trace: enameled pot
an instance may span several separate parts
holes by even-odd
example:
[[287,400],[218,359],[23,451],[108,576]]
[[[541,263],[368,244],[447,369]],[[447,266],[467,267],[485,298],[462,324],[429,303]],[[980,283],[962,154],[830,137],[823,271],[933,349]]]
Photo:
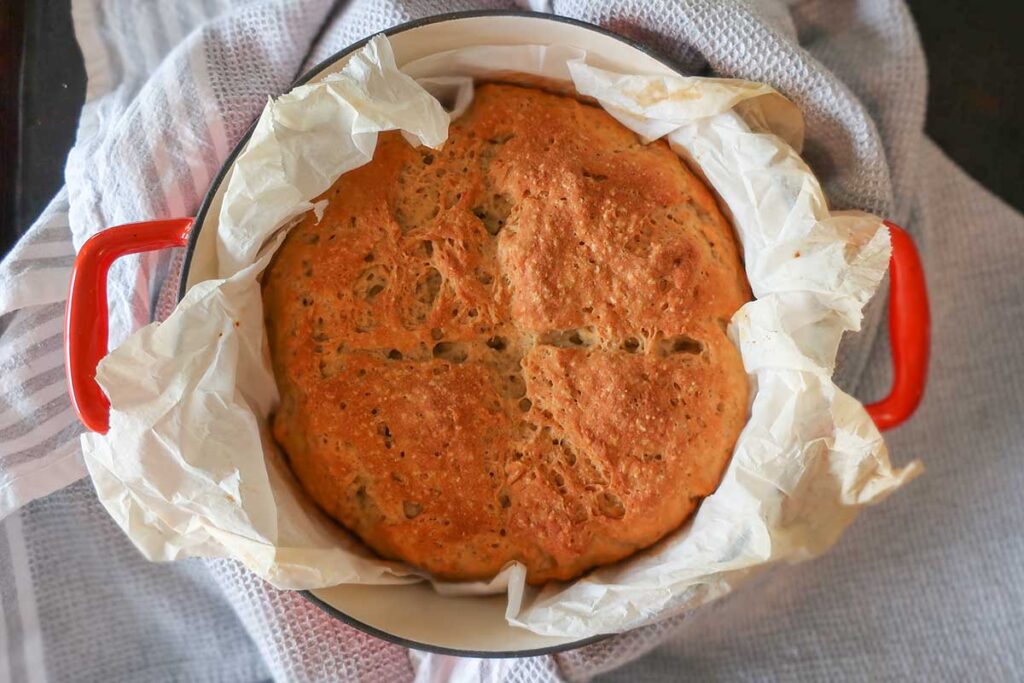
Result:
[[[215,277],[215,234],[222,202],[235,160],[250,138],[248,133],[237,145],[214,180],[195,218],[178,218],[131,224],[105,229],[86,242],[76,259],[67,306],[65,333],[66,362],[71,400],[86,428],[106,433],[109,422],[109,402],[94,378],[99,360],[108,352],[106,278],[109,267],[120,256],[171,247],[187,247],[179,299],[195,284]],[[505,621],[506,597],[448,597],[437,594],[428,583],[406,585],[344,585],[302,593],[334,617],[370,634],[416,649],[478,657],[532,656],[575,648],[598,639],[578,640],[540,635],[510,625]],[[484,44],[559,44],[586,50],[598,66],[622,72],[653,74],[676,74],[674,67],[632,42],[594,26],[550,15],[502,11],[447,14],[407,23],[386,31],[399,66],[437,52]],[[889,322],[895,381],[888,397],[866,407],[880,429],[893,428],[911,416],[923,395],[929,348],[929,317],[924,275],[916,249],[905,231],[888,222],[892,240]],[[354,52],[366,44],[365,39],[344,49],[310,70],[295,85],[317,81],[342,68]]]

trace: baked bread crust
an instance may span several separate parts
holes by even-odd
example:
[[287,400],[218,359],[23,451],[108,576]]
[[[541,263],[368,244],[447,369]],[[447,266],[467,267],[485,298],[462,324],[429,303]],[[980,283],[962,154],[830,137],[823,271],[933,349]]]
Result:
[[321,507],[385,558],[400,559],[449,580],[489,579],[513,559],[526,565],[530,583],[572,579],[591,567],[622,559],[676,529],[717,486],[748,412],[747,379],[737,350],[724,334],[726,323],[750,295],[734,234],[708,190],[662,141],[645,145],[604,111],[567,97],[512,85],[486,84],[477,88],[473,106],[453,124],[443,150],[413,149],[397,132],[381,135],[372,162],[342,176],[322,198],[330,200],[321,220],[309,214],[293,228],[264,276],[264,303],[270,349],[281,398],[272,428],[302,486]]

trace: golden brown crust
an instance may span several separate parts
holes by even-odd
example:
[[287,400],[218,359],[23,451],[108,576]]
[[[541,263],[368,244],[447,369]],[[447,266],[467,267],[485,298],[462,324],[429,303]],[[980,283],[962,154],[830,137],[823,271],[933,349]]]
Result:
[[378,552],[455,580],[490,578],[512,559],[526,564],[530,583],[573,578],[593,566],[613,562],[655,542],[682,523],[719,482],[747,413],[747,385],[739,354],[724,334],[724,324],[750,296],[734,236],[708,191],[661,141],[646,146],[605,112],[572,99],[521,87],[491,84],[478,87],[473,107],[454,124],[443,150],[413,149],[396,133],[382,135],[372,162],[345,175],[323,196],[330,202],[321,221],[310,215],[293,228],[264,278],[264,299],[270,347],[282,401],[272,426],[296,474],[314,500]]

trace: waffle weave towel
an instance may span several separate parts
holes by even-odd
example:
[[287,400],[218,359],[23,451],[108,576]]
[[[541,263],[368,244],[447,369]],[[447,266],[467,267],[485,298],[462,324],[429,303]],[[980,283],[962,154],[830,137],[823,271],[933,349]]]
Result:
[[[422,655],[372,638],[334,621],[296,595],[274,590],[230,562],[145,563],[101,510],[84,475],[76,442],[79,429],[65,394],[61,348],[63,302],[74,250],[104,226],[151,218],[192,215],[222,161],[267,101],[310,65],[361,38],[409,19],[463,9],[515,9],[513,3],[421,0],[197,0],[149,4],[124,0],[73,0],[73,15],[90,80],[76,144],[67,164],[67,185],[0,267],[0,514],[0,681],[276,680],[581,680],[621,666],[609,678],[633,681],[723,678],[1018,680],[1024,676],[1024,466],[1023,356],[1015,331],[1024,319],[1024,285],[1018,262],[1024,252],[1024,220],[966,176],[923,135],[926,78],[922,52],[909,13],[899,0],[540,0],[523,4],[598,24],[651,47],[686,71],[766,81],[797,102],[807,118],[806,158],[822,179],[833,207],[867,209],[907,226],[921,247],[932,295],[934,360],[925,404],[912,422],[887,436],[896,463],[920,457],[928,471],[904,493],[862,516],[836,549],[818,561],[780,570],[699,613],[553,657],[491,662]],[[111,338],[114,343],[172,305],[181,254],[168,251],[119,262],[111,276]],[[864,331],[844,343],[838,370],[841,385],[865,401],[879,397],[891,379],[881,298],[869,307]]]

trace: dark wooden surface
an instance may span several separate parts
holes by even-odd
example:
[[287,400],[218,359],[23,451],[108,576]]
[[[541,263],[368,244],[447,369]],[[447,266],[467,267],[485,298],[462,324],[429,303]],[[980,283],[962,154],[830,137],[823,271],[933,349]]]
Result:
[[15,231],[17,172],[17,152],[19,145],[19,97],[23,26],[23,5],[17,0],[0,0],[0,253],[4,253]]
[[70,12],[70,0],[0,0],[0,21],[8,20],[12,36],[17,35],[19,46],[14,49],[9,41],[0,39],[0,52],[3,56],[4,80],[14,79],[14,91],[3,91],[4,106],[11,108],[18,123],[2,125],[6,137],[8,128],[16,133],[10,144],[5,137],[0,159],[4,200],[0,217],[0,253],[5,253],[21,233],[29,227],[64,182],[63,173],[67,153],[73,143],[79,114],[85,95],[85,74],[83,61],[74,36]]
[[[1018,35],[1024,22],[1024,2],[997,0],[909,0],[929,61],[930,88],[927,131],[950,156],[981,182],[1018,209],[1024,210],[1024,40]],[[63,183],[63,165],[74,138],[78,112],[84,99],[85,74],[70,20],[70,0],[0,0],[0,253],[5,253],[20,233],[28,227]]]
[[1019,210],[1024,212],[1024,34],[1024,0],[908,0],[928,59],[929,89],[926,131],[948,155],[985,186]]

